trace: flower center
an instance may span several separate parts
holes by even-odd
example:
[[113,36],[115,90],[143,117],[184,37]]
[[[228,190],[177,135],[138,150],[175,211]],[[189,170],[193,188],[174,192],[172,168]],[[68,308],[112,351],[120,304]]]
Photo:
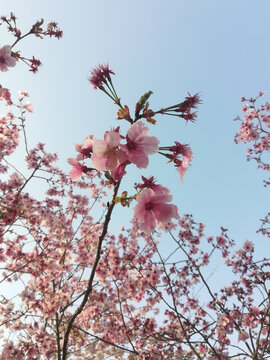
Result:
[[130,141],[130,142],[127,143],[127,146],[129,150],[135,150],[136,148],[136,144],[135,143]]
[[147,210],[148,211],[153,209],[154,208],[154,204],[151,202],[149,202],[145,204],[145,210]]
[[105,155],[109,157],[114,155],[116,152],[116,147],[108,147],[105,152]]
[[129,150],[135,150],[136,149],[136,145],[135,142],[131,141],[129,137],[127,135],[126,139],[127,137],[127,146]]
[[0,58],[0,63],[5,63],[5,59],[2,55]]

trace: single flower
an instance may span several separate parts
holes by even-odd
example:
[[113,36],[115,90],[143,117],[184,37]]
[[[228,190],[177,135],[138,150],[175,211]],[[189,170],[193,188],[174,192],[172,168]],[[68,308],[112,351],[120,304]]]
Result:
[[127,142],[125,145],[121,145],[121,149],[127,154],[127,158],[130,162],[135,164],[139,168],[146,168],[149,162],[148,157],[149,154],[153,154],[158,152],[158,147],[159,141],[156,137],[152,136],[148,136],[147,134],[149,130],[142,121],[138,121],[130,126],[130,128],[128,129],[126,138]]
[[125,154],[119,147],[120,142],[121,138],[120,134],[116,130],[112,130],[104,134],[104,140],[100,140],[94,139],[93,142],[93,153],[91,158],[94,166],[97,170],[103,170],[105,171],[112,170],[127,160]]
[[11,46],[7,45],[6,45],[1,48],[0,49],[0,71],[4,72],[8,71],[8,67],[14,67],[16,63],[16,59],[12,56],[11,50]]
[[137,203],[134,210],[134,217],[136,220],[140,229],[147,233],[150,233],[154,231],[157,224],[161,223],[162,225],[166,225],[173,218],[177,219],[179,217],[178,214],[177,207],[172,204],[167,204],[173,199],[168,189],[158,184],[154,191],[152,188],[144,188],[138,195],[136,199]]

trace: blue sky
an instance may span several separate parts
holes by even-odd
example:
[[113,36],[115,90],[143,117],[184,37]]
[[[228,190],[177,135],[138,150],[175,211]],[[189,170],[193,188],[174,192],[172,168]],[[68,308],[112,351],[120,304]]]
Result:
[[[116,107],[101,93],[93,91],[87,80],[91,69],[100,63],[108,62],[116,74],[114,83],[122,102],[132,108],[143,93],[149,90],[153,91],[150,103],[154,109],[175,104],[184,99],[188,91],[192,94],[200,92],[203,102],[199,109],[197,123],[185,125],[182,119],[171,117],[159,117],[156,126],[151,127],[150,133],[159,137],[162,146],[171,145],[174,140],[190,144],[194,154],[194,159],[182,185],[174,167],[157,155],[151,157],[151,167],[142,173],[130,167],[131,175],[126,181],[127,187],[140,180],[140,174],[156,176],[158,182],[170,188],[181,213],[193,213],[196,220],[206,223],[208,233],[217,234],[220,226],[229,227],[231,237],[240,244],[247,239],[255,240],[262,254],[267,242],[255,234],[259,221],[268,210],[269,198],[267,189],[263,188],[262,179],[267,175],[256,169],[256,164],[245,162],[245,145],[234,145],[233,139],[238,126],[232,119],[241,112],[240,96],[256,96],[259,91],[266,91],[266,101],[270,97],[269,66],[270,60],[269,43],[270,33],[269,18],[270,4],[268,0],[253,1],[249,0],[228,0],[224,2],[213,0],[171,0],[166,2],[162,0],[113,0],[77,0],[42,1],[24,0],[2,0],[1,13],[6,16],[12,10],[18,18],[18,23],[24,31],[42,16],[46,22],[56,20],[64,33],[63,40],[40,40],[33,37],[19,43],[16,48],[26,57],[34,55],[42,61],[43,65],[37,74],[32,75],[22,63],[7,73],[1,73],[1,84],[14,92],[25,89],[29,91],[35,111],[29,118],[30,143],[46,142],[48,150],[59,154],[60,165],[68,171],[67,158],[75,156],[74,143],[81,143],[88,134],[96,134],[100,139],[105,131],[119,124],[116,120]],[[13,40],[2,25],[1,30],[0,45],[10,44]]]

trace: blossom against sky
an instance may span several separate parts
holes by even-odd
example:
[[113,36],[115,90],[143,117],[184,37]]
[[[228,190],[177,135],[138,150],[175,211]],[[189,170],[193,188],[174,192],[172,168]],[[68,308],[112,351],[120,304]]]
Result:
[[[263,173],[253,169],[257,165],[245,162],[245,148],[232,142],[239,125],[233,121],[243,105],[240,100],[241,96],[256,96],[260,90],[270,95],[268,67],[270,54],[267,45],[270,33],[268,18],[270,7],[268,0],[257,2],[240,0],[236,2],[231,0],[225,2],[173,0],[166,3],[162,0],[136,1],[117,0],[112,2],[106,1],[82,0],[76,3],[70,0],[38,2],[31,0],[5,0],[1,9],[3,15],[13,11],[24,29],[42,17],[47,21],[56,20],[63,31],[63,39],[50,41],[30,38],[19,44],[17,50],[21,50],[30,57],[34,52],[43,63],[36,75],[24,70],[22,62],[10,71],[1,74],[1,85],[14,91],[29,90],[35,113],[29,118],[32,146],[39,141],[46,143],[49,151],[58,152],[61,166],[71,171],[66,159],[76,157],[74,143],[81,144],[88,135],[95,134],[98,140],[103,138],[104,132],[118,125],[115,106],[103,94],[93,90],[88,80],[91,70],[98,64],[108,63],[115,74],[114,83],[122,102],[132,108],[145,91],[152,90],[151,105],[156,108],[182,101],[189,94],[199,93],[204,103],[199,106],[197,122],[193,123],[177,118],[158,117],[156,126],[149,124],[149,136],[156,136],[160,141],[160,146],[172,146],[175,140],[190,147],[194,157],[182,184],[175,167],[157,154],[150,156],[151,167],[145,176],[158,175],[157,182],[169,188],[180,213],[193,213],[196,219],[206,224],[210,233],[216,233],[221,225],[229,228],[231,236],[241,242],[256,237],[255,231],[259,226],[259,220],[266,213],[269,200],[266,189],[262,186]],[[1,31],[1,46],[10,45],[13,40],[2,26]],[[140,181],[141,174],[134,165],[134,180]]]

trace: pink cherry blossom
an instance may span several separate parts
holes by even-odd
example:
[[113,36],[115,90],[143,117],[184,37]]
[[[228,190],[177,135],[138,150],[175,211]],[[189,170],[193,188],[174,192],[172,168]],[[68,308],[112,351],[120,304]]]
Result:
[[187,161],[185,159],[181,161],[180,161],[177,166],[177,170],[180,176],[181,181],[183,184],[183,178],[187,170],[189,165]]
[[145,188],[152,188],[152,189],[156,186],[154,176],[149,177],[151,178],[145,178],[143,175],[142,177],[143,183],[138,184],[138,188],[142,189]]
[[127,138],[127,145],[121,145],[121,147],[126,154],[129,161],[135,164],[139,168],[146,168],[149,162],[148,157],[149,154],[153,154],[158,151],[158,147],[159,141],[156,137],[152,136],[146,136],[149,130],[141,120],[131,125],[127,133],[126,140]]
[[[136,122],[130,127],[125,146],[120,144],[122,138],[117,129],[106,133],[103,140],[97,140],[92,136],[87,137],[82,145],[77,145],[79,156],[68,160],[73,167],[70,173],[72,179],[77,180],[85,173],[88,173],[79,183],[72,183],[66,174],[51,164],[57,160],[57,154],[48,154],[41,142],[33,149],[26,149],[26,163],[32,174],[25,176],[4,158],[15,150],[22,151],[19,142],[29,104],[21,98],[18,105],[10,103],[13,112],[0,117],[0,172],[5,173],[0,184],[1,201],[0,210],[0,241],[1,281],[14,286],[17,296],[9,300],[2,295],[0,299],[0,322],[3,328],[0,349],[0,360],[72,358],[129,360],[196,359],[221,360],[249,358],[261,360],[269,355],[270,338],[269,295],[269,259],[255,260],[254,245],[249,239],[235,252],[231,249],[234,243],[228,236],[228,230],[222,227],[220,236],[205,237],[205,224],[195,222],[193,215],[184,215],[179,219],[176,206],[170,203],[172,199],[169,189],[155,183],[154,177],[142,178],[143,183],[135,185],[138,195],[120,188],[120,183],[114,185],[112,197],[104,190],[108,180],[120,180],[126,172],[126,166],[132,161],[139,167],[147,161],[154,148],[154,140],[147,149],[147,127]],[[264,109],[253,111],[254,100],[251,100],[244,126],[252,124],[259,140],[254,142],[250,155],[260,157],[262,151],[269,151],[269,118]],[[181,180],[193,156],[189,147],[176,142],[174,147],[159,148],[173,153],[164,155],[177,166]],[[113,233],[112,221],[117,216],[113,209],[120,203],[127,207],[133,199],[137,199],[131,228],[122,226],[120,232]],[[216,283],[208,280],[218,253],[233,276],[220,291]],[[46,185],[46,194],[40,193],[37,200],[30,193],[32,178]],[[93,172],[81,160],[89,161],[93,154],[93,163],[103,168],[112,170],[110,174]],[[198,96],[188,96],[181,109],[195,107],[199,100]],[[262,233],[269,236],[269,213],[263,221]],[[110,70],[104,66],[99,69],[107,82]],[[157,228],[169,232],[166,237],[151,233]],[[145,96],[139,101],[146,116]],[[56,24],[51,23],[48,33],[53,35]],[[2,16],[1,21],[16,21],[12,12],[9,20]],[[32,28],[39,34],[41,21]],[[102,214],[93,207],[99,203],[102,207]],[[160,322],[154,319],[159,312]],[[262,161],[260,165],[270,167]]]
[[121,180],[126,173],[125,168],[129,162],[127,161],[123,163],[122,163],[115,168],[114,168],[113,172],[113,176],[114,180],[119,181],[117,180]]
[[[196,94],[192,96],[191,96],[189,92],[188,95],[183,102],[167,108],[162,108],[157,112],[156,113],[178,116],[186,120],[186,124],[188,121],[195,122],[197,117],[197,113],[196,112],[192,112],[192,109],[197,109],[198,105],[202,103],[200,99],[199,93]],[[174,115],[175,112],[180,115]]]
[[12,103],[11,99],[11,95],[9,89],[5,88],[3,88],[0,84],[0,100],[5,100],[7,105],[11,105]]
[[109,69],[109,65],[107,64],[102,65],[102,64],[97,67],[98,68],[93,69],[91,73],[91,78],[90,76],[89,81],[93,86],[95,90],[98,88],[103,88],[104,82],[106,85],[108,79],[109,82],[111,82],[111,74],[114,75],[114,73],[113,71]]
[[93,150],[93,142],[95,138],[95,136],[93,135],[88,135],[84,141],[82,145],[76,144],[75,145],[76,150],[80,153],[77,156],[77,160],[83,160],[83,159],[91,157],[91,154]]
[[93,166],[98,170],[103,170],[105,171],[112,170],[118,166],[126,161],[126,156],[124,152],[119,148],[121,137],[114,129],[104,134],[104,140],[96,140],[98,139],[93,140],[93,153],[92,158]]
[[175,159],[178,155],[182,155],[187,162],[188,162],[192,161],[193,157],[193,154],[191,148],[186,144],[182,144],[177,141],[175,141],[175,145],[170,147],[169,150],[173,152],[173,155]]
[[24,97],[29,97],[28,91],[24,90],[25,91],[18,91],[18,93],[21,99],[26,98]]
[[11,46],[7,45],[6,45],[1,48],[0,49],[0,71],[4,72],[8,71],[8,67],[14,67],[16,63],[16,59],[11,55]]
[[252,242],[248,240],[246,240],[244,244],[243,249],[245,252],[252,252],[254,248],[254,246]]
[[161,186],[155,191],[149,188],[145,188],[141,191],[137,197],[137,204],[134,210],[134,216],[137,220],[138,225],[140,229],[147,233],[153,232],[158,222],[159,223],[166,224],[173,218],[177,219],[178,217],[177,207],[172,204],[166,204],[172,200],[172,196],[167,188]]
[[162,152],[160,153],[170,160],[169,161],[169,162],[173,162],[177,168],[178,171],[180,175],[181,181],[183,184],[183,178],[189,165],[189,162],[191,162],[193,158],[193,154],[191,148],[186,144],[181,144],[180,142],[176,141],[175,140],[175,145],[168,147],[161,147],[158,149],[163,151],[163,150],[172,152],[172,154],[167,154]]
[[[259,106],[258,107],[257,102],[264,93],[260,92],[256,98],[244,99],[248,102],[243,106],[246,114],[243,119],[238,115],[235,120],[241,121],[241,125],[235,137],[235,143],[243,142],[250,143],[247,152],[247,160],[255,160],[257,164],[257,168],[260,168],[266,171],[270,171],[270,167],[268,163],[268,159],[270,148],[270,137],[269,133],[270,123],[270,118],[269,114],[270,108],[270,104],[267,102]],[[264,180],[264,185],[267,186],[270,184],[270,180]]]
[[73,166],[69,173],[70,176],[73,181],[79,180],[81,177],[83,173],[83,165],[77,160],[73,158],[69,158],[68,161],[69,164]]
[[246,331],[242,331],[241,333],[240,331],[238,338],[238,342],[242,341],[245,342],[249,337],[248,333]]

